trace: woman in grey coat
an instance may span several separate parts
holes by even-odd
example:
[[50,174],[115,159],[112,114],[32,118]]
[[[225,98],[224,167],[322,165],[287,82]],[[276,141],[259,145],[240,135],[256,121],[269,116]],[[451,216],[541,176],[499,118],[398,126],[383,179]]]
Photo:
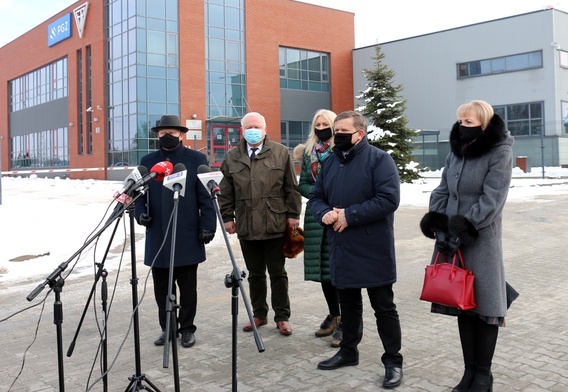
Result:
[[505,281],[502,245],[502,212],[506,201],[512,173],[512,150],[513,138],[506,129],[503,121],[487,102],[477,100],[461,105],[457,111],[458,121],[454,124],[450,134],[451,151],[446,160],[440,184],[431,194],[428,212],[420,222],[421,231],[428,237],[437,239],[436,248],[450,257],[459,245],[467,269],[472,270],[475,276],[475,296],[477,307],[469,312],[436,304],[432,305],[432,312],[457,315],[465,371],[461,381],[452,391],[457,392],[492,391],[493,377],[490,370],[500,326],[504,326],[508,305],[518,295]]

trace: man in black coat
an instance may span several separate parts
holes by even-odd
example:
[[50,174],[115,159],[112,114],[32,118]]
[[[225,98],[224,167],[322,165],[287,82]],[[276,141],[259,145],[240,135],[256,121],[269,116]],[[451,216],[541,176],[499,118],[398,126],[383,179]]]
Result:
[[375,313],[377,329],[385,350],[381,358],[385,368],[384,388],[398,387],[402,381],[401,329],[392,287],[396,280],[396,271],[394,233],[394,213],[398,207],[400,198],[400,181],[396,165],[389,154],[369,144],[366,135],[367,126],[363,115],[353,111],[339,113],[334,122],[334,154],[327,158],[317,178],[316,183],[310,194],[309,207],[316,220],[326,226],[330,252],[330,268],[332,284],[338,289],[342,317],[343,337],[339,351],[331,358],[318,364],[319,369],[330,370],[345,366],[358,366],[359,351],[357,347],[363,336],[363,309],[361,289],[365,288]]
[[[156,151],[145,155],[141,160],[140,164],[149,170],[158,162],[169,161],[173,166],[181,162],[187,171],[184,196],[179,197],[173,278],[179,292],[179,300],[178,329],[182,336],[181,345],[188,348],[195,344],[194,334],[196,330],[194,323],[197,303],[197,268],[199,263],[205,261],[206,257],[204,244],[209,243],[214,237],[216,226],[216,217],[213,203],[209,194],[197,177],[198,167],[207,163],[206,155],[185,147],[182,142],[188,128],[181,126],[179,117],[174,115],[164,115],[157,126],[151,129],[158,135],[160,148]],[[174,205],[173,192],[165,187],[158,181],[151,181],[146,196],[138,199],[135,206],[135,216],[138,223],[146,227],[146,238],[144,264],[152,268],[155,298],[158,306],[159,322],[162,332],[154,343],[158,346],[163,345],[166,339],[166,308],[168,291],[172,233],[171,217]],[[172,287],[172,292],[176,293],[176,287]]]

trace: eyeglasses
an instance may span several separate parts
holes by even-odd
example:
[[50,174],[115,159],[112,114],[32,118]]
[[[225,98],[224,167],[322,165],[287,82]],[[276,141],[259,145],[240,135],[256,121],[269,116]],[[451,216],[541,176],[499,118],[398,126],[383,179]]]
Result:
[[163,129],[157,131],[157,135],[160,137],[166,135],[164,134],[169,134],[175,137],[179,137],[181,133],[181,131],[180,130],[170,129]]

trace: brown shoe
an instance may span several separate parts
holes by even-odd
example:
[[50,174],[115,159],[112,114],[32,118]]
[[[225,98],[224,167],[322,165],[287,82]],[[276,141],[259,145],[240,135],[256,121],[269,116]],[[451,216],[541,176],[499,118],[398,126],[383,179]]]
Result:
[[340,316],[336,317],[331,316],[333,315],[328,315],[325,320],[324,320],[320,326],[320,329],[315,332],[315,336],[318,337],[323,337],[331,335],[335,329],[337,325],[340,320]]
[[[267,319],[262,319],[255,317],[253,317],[254,322],[256,327],[259,328],[259,327],[267,324]],[[250,322],[248,324],[243,327],[243,331],[248,332],[254,331],[253,330],[253,328]]]
[[332,335],[332,339],[330,343],[330,346],[336,348],[340,347],[343,336],[342,331],[342,326],[341,322],[339,322],[334,330]]
[[278,330],[279,328],[279,333],[284,336],[288,336],[292,334],[292,328],[288,321],[280,321],[276,323]]

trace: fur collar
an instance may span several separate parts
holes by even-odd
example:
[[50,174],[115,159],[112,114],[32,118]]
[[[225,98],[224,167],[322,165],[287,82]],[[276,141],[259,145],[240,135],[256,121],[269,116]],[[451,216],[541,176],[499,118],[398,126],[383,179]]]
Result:
[[494,114],[487,127],[481,135],[469,145],[462,146],[459,130],[459,122],[456,122],[453,126],[450,135],[450,141],[451,151],[457,156],[461,158],[473,158],[481,156],[487,153],[496,145],[503,141],[507,138],[507,132],[503,120],[496,114]]

